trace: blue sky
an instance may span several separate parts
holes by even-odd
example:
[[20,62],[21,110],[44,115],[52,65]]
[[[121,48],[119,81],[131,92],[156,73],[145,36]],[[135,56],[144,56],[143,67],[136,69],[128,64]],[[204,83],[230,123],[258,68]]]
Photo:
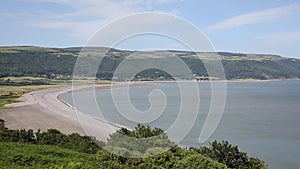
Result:
[[[83,46],[92,35],[98,30],[109,23],[121,17],[142,12],[163,12],[178,16],[192,23],[205,34],[214,46],[217,51],[278,54],[283,56],[300,58],[300,0],[225,0],[114,0],[1,0],[0,5],[0,46],[19,45],[31,45],[53,47]],[[132,38],[125,43],[116,47],[123,48],[128,48],[133,50],[150,49],[185,49],[175,44],[169,39],[153,37]]]

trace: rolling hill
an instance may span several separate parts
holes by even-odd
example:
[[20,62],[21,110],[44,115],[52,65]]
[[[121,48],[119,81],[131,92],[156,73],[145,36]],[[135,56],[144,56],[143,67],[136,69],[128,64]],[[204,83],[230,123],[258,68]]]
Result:
[[[197,52],[168,50],[148,51],[129,51],[105,48],[106,47],[92,47],[86,48],[81,53],[82,47],[58,48],[50,48],[31,46],[12,46],[8,47],[0,47],[0,77],[17,76],[31,76],[68,79],[72,78],[74,66],[78,57],[83,57],[87,64],[86,71],[90,70],[88,63],[98,62],[99,56],[105,54],[96,74],[97,78],[104,79],[112,79],[114,71],[125,58],[135,61],[143,59],[158,60],[162,64],[168,64],[168,57],[176,56],[182,59],[188,66],[194,75],[192,78],[201,79],[208,79],[208,75],[202,60],[204,59],[208,60],[214,56],[218,56],[220,58],[224,68],[227,80],[236,79],[259,79],[263,80],[272,79],[300,79],[300,60],[293,58],[287,58],[276,55],[256,54],[250,54],[223,52]],[[135,80],[169,80],[173,77],[164,71],[154,69],[148,69],[138,73],[135,77]],[[87,73],[86,76],[92,76]],[[182,77],[183,79],[188,77]]]

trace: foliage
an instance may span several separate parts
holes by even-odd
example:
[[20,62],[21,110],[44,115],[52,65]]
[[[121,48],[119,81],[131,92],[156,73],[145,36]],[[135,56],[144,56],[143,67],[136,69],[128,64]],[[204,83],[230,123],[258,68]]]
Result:
[[[117,161],[121,165],[131,168],[185,168],[188,166],[193,166],[189,168],[226,168],[226,166],[214,161],[209,158],[195,152],[183,149],[177,146],[169,140],[167,136],[162,129],[156,128],[152,129],[148,126],[138,124],[133,131],[123,128],[112,134],[111,134],[108,140],[107,146],[103,148],[110,152],[99,151],[99,158],[106,163],[112,160]],[[192,159],[193,165],[190,164]]]
[[[197,153],[193,151],[186,150],[176,146],[175,146],[167,150],[161,151],[158,155],[157,153],[153,156],[149,156],[142,158],[132,158],[124,156],[120,151],[119,154],[106,152],[104,151],[99,151],[98,155],[98,159],[103,162],[101,164],[108,168],[112,165],[111,160],[117,162],[113,164],[114,167],[119,168],[183,168],[195,168],[218,169],[227,169],[226,165],[217,162],[203,155]],[[147,150],[152,149],[151,147]],[[126,149],[123,149],[123,153],[124,151]]]
[[[19,102],[18,98],[24,94],[32,91],[37,90],[54,87],[56,87],[59,85],[33,85],[29,84],[31,85],[20,86],[12,85],[6,86],[8,85],[0,85],[0,109],[6,108],[4,106],[4,105],[12,103]],[[5,81],[10,78],[10,82],[14,83],[23,84],[21,83],[28,81],[25,79],[29,79],[29,77],[17,77],[19,78],[13,77],[7,77],[9,78],[4,78],[0,79],[0,84],[2,79],[2,81]],[[41,81],[45,81],[45,83],[48,83],[47,79],[40,79]],[[55,81],[55,82],[52,83],[60,84]]]
[[[175,145],[169,140],[168,139],[167,135],[164,133],[162,129],[157,128],[151,129],[150,126],[146,126],[139,124],[135,127],[135,130],[131,131],[125,128],[122,128],[118,130],[114,133],[109,136],[107,143],[107,147],[104,148],[108,149],[108,150],[117,154],[121,154],[124,156],[140,157],[143,156],[147,151],[148,155],[150,152],[149,148],[153,149],[152,150],[152,154],[156,154],[153,150],[166,150]],[[157,152],[160,153],[161,151]]]
[[18,102],[20,102],[16,99],[20,97],[17,96],[9,95],[1,95],[0,98],[0,110],[4,105],[12,103]]
[[193,150],[198,153],[206,155],[211,158],[221,163],[226,164],[229,168],[238,169],[262,169],[266,168],[264,162],[256,158],[249,158],[245,152],[240,152],[237,146],[233,146],[226,141],[219,142],[215,141],[211,143],[210,142],[210,147],[200,147],[199,149],[195,148],[191,148],[191,150]]
[[[50,129],[44,132],[39,131],[35,133],[31,130],[10,130],[6,128],[3,120],[0,120],[0,166],[5,169],[12,168],[35,168],[70,169],[85,168],[89,169],[96,168],[109,168],[113,169],[120,168],[130,169],[167,168],[191,168],[221,169],[232,168],[242,168],[262,169],[266,168],[263,162],[257,159],[248,157],[245,153],[239,152],[237,146],[232,146],[227,142],[217,143],[219,142],[212,142],[211,147],[191,148],[190,150],[178,147],[173,143],[169,141],[167,136],[161,129],[157,128],[151,129],[149,126],[139,125],[132,131],[125,128],[121,128],[116,133],[111,134],[106,145],[102,142],[102,146],[95,144],[95,139],[90,137],[84,136],[74,133],[75,134],[66,135],[55,129]],[[141,142],[128,139],[143,140]],[[120,136],[127,136],[125,138]]]
[[0,123],[0,141],[7,142],[14,142],[27,143],[43,145],[53,145],[84,153],[95,154],[99,151],[100,147],[100,145],[104,145],[104,143],[99,141],[96,142],[100,144],[96,144],[95,138],[87,136],[79,136],[81,135],[75,133],[67,135],[66,135],[55,129],[48,129],[47,131],[43,132],[39,130],[36,132],[30,129],[31,130],[23,130],[25,129],[17,130],[10,130],[6,128],[3,120],[1,120]]
[[244,78],[261,79],[263,80],[268,79],[293,78],[300,78],[300,72],[299,70],[300,60],[296,60],[292,61],[288,59],[284,59],[280,60],[273,60],[275,61],[267,60],[258,61],[256,60],[222,60],[224,67],[227,79],[246,79]]
[[151,165],[155,167],[156,168],[182,168],[180,169],[189,168],[196,168],[217,169],[223,169],[227,168],[226,166],[215,161],[209,158],[197,153],[183,149],[179,147],[175,146],[169,150],[164,152],[161,154],[155,156],[149,157],[145,159],[147,165],[151,166]]
[[96,155],[92,154],[92,155],[65,149],[55,146],[40,145],[20,143],[6,142],[0,142],[0,168],[5,169],[12,169],[10,168],[19,169],[27,168],[30,169],[42,168],[59,169],[88,169],[101,168],[100,164],[96,159]]
[[5,80],[4,79],[0,79],[0,85],[15,86],[20,86],[35,85],[49,85],[50,83],[44,80],[27,80],[19,81],[15,82],[17,81],[11,81],[9,78]]

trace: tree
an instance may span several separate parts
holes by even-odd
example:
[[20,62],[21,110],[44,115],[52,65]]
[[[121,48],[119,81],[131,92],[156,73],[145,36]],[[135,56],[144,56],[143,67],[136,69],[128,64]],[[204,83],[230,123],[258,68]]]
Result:
[[7,130],[7,128],[5,126],[5,121],[1,119],[0,120],[0,132],[3,131]]
[[39,135],[38,144],[55,145],[57,145],[64,144],[67,139],[66,140],[66,135],[63,134],[59,131],[55,129],[48,129],[47,132],[40,133]]
[[210,143],[210,147],[200,147],[199,149],[195,148],[191,148],[191,150],[193,150],[199,153],[207,156],[221,163],[226,164],[229,168],[238,169],[258,169],[256,168],[262,169],[266,168],[264,162],[258,159],[253,158],[249,158],[245,152],[240,152],[237,146],[233,146],[227,141],[217,142],[219,141],[212,141],[214,142]]
[[[166,150],[175,145],[171,142],[163,131],[162,129],[156,128],[152,129],[150,128],[152,127],[139,124],[138,124],[133,131],[129,130],[125,128],[122,128],[118,130],[114,133],[109,136],[106,148],[109,148],[110,151],[117,153],[119,153],[119,148],[127,150],[128,154],[128,156],[135,157],[139,157],[144,156],[146,151],[150,148],[160,148],[164,150]],[[150,152],[154,154],[154,151]]]

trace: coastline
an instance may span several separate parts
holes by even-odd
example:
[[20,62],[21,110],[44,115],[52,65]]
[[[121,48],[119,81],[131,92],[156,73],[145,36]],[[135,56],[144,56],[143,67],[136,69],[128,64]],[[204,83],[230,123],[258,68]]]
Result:
[[158,83],[167,82],[227,82],[225,83],[230,82],[268,82],[285,81],[296,81],[300,80],[300,79],[292,78],[290,79],[269,79],[265,80],[255,79],[235,79],[225,80],[227,79],[223,80],[204,80],[200,81],[192,80],[177,80],[179,81],[173,80],[157,81],[147,81],[150,82]]
[[12,103],[4,106],[9,109],[0,110],[0,119],[5,119],[6,125],[9,129],[32,129],[36,132],[39,128],[43,131],[52,128],[57,129],[66,134],[74,133],[78,133],[82,135],[91,135],[102,141],[106,141],[110,134],[123,126],[87,115],[78,111],[71,105],[62,100],[59,99],[59,95],[69,92],[76,91],[95,89],[99,90],[108,89],[115,87],[119,88],[128,86],[144,86],[155,85],[159,83],[147,82],[122,82],[118,83],[93,85],[85,85],[74,88],[72,86],[55,88],[50,88],[34,91],[23,95],[18,99],[22,102]]
[[[4,106],[9,108],[0,110],[0,119],[6,120],[6,126],[10,129],[31,129],[36,130],[40,129],[44,131],[51,128],[57,129],[66,134],[74,133],[78,133],[82,135],[94,135],[98,140],[105,141],[111,133],[124,126],[117,124],[82,113],[72,106],[59,98],[61,94],[74,91],[97,90],[104,90],[109,89],[113,86],[115,88],[128,87],[138,87],[158,85],[162,85],[161,82],[177,82],[175,81],[137,81],[133,82],[120,82],[109,84],[83,85],[75,88],[71,86],[54,88],[50,88],[34,91],[23,95],[18,99],[22,102],[12,103]],[[243,80],[225,81],[226,82],[262,82],[283,81],[288,79],[276,79],[277,80],[253,80],[247,81]],[[178,81],[181,82],[197,82],[195,81]],[[201,81],[198,83],[205,82],[210,82],[208,81]],[[298,79],[289,79],[290,80],[300,80]]]

